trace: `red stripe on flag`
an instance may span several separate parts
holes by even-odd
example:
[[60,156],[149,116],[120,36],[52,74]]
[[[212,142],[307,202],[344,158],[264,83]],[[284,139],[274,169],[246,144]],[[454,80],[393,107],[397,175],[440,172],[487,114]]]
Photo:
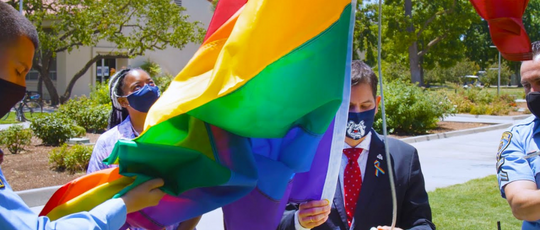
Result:
[[205,41],[218,29],[227,21],[243,6],[244,6],[247,0],[219,0],[217,5],[213,16],[207,31],[204,41]]

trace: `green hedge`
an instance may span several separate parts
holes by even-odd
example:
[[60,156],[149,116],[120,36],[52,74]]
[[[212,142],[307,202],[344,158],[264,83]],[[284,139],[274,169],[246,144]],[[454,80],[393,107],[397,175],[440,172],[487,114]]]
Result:
[[[419,87],[413,84],[399,80],[393,80],[395,81],[385,82],[384,87],[385,103],[387,118],[388,133],[407,134],[424,134],[428,131],[437,127],[437,122],[443,117],[454,113],[454,108],[450,101],[445,97],[441,95]],[[374,128],[380,133],[382,129],[382,114],[380,105],[379,112],[375,118]]]
[[33,120],[30,127],[36,136],[42,140],[44,145],[58,146],[64,143],[70,138],[80,136],[83,132],[83,127],[77,127],[73,121],[63,114],[56,112],[54,113],[49,113],[39,117]]
[[102,132],[106,130],[107,126],[108,119],[110,112],[111,108],[110,104],[99,104],[95,101],[89,98],[83,96],[75,99],[71,99],[67,102],[59,107],[58,112],[67,116],[73,119],[76,123],[78,125],[84,128],[90,132]]

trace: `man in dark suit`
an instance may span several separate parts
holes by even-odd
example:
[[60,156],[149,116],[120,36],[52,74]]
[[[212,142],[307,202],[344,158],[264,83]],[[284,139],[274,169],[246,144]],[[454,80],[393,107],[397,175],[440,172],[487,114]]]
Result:
[[379,229],[389,229],[392,222],[392,199],[387,166],[387,160],[391,160],[393,167],[392,173],[395,179],[397,202],[397,218],[396,229],[407,229],[424,230],[435,229],[435,225],[431,221],[431,211],[417,152],[414,147],[396,139],[389,138],[387,142],[392,159],[387,159],[383,139],[371,128],[381,97],[376,95],[378,79],[370,67],[360,61],[353,61],[351,65],[351,79],[352,83],[348,125],[338,184],[332,206],[325,200],[312,201],[301,204],[289,203],[278,228],[280,230],[302,230],[306,229],[327,230],[368,230],[375,226]]

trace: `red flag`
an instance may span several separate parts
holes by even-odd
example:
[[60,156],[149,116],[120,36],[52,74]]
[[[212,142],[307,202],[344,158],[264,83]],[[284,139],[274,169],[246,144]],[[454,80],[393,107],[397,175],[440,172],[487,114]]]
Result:
[[528,3],[528,0],[470,0],[478,14],[488,22],[492,41],[501,53],[504,58],[513,61],[522,61],[532,59],[531,42],[524,28],[522,18]]

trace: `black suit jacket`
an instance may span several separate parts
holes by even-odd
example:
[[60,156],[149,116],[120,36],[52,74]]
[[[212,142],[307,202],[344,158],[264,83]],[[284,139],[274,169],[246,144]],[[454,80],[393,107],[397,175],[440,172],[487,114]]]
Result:
[[[417,150],[411,145],[392,138],[388,138],[389,150],[391,155],[396,188],[397,204],[397,220],[396,227],[404,229],[424,230],[435,229],[435,225],[431,221],[431,211],[428,200],[428,196],[425,190],[424,180],[419,161]],[[353,224],[350,229],[359,230],[368,230],[372,227],[390,225],[392,221],[392,201],[384,143],[379,135],[372,131],[373,133],[361,191],[357,203]],[[327,221],[318,227],[313,230],[348,230],[341,186],[338,182],[331,212]],[[298,204],[289,203],[278,228],[280,230],[295,230],[294,214],[298,209]],[[378,160],[385,174],[375,175],[376,170],[374,163]],[[379,154],[384,160],[378,159]]]

